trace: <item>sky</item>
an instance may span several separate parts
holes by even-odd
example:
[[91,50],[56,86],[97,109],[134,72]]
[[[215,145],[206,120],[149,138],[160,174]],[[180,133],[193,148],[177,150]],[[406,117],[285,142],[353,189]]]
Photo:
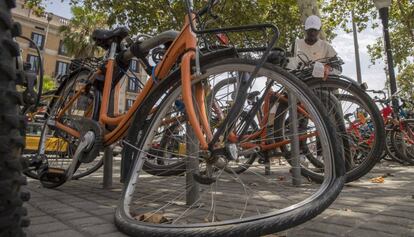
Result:
[[[368,28],[358,34],[360,54],[362,77],[362,81],[367,83],[369,89],[383,89],[385,85],[386,75],[384,71],[384,62],[377,62],[376,65],[372,65],[367,50],[367,45],[373,44],[378,37],[382,36],[381,28],[373,29]],[[343,67],[343,75],[356,79],[355,53],[354,49],[352,33],[346,33],[340,30],[337,31],[337,37],[331,42],[340,57],[344,60],[345,64]],[[60,16],[67,18],[71,18],[71,13],[69,4],[69,0],[48,0],[46,3],[46,10]]]

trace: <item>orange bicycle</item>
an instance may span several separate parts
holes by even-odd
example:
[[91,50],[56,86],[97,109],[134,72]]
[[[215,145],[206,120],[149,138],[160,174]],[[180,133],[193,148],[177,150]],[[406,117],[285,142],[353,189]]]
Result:
[[[201,19],[210,15],[216,1],[209,0],[207,6],[197,12],[193,11],[192,1],[186,0],[187,14],[181,32],[168,31],[147,40],[134,42],[126,48],[122,48],[122,39],[128,34],[124,28],[108,31],[95,31],[94,40],[108,51],[102,65],[93,69],[79,69],[64,82],[48,111],[43,133],[58,137],[66,143],[66,153],[50,158],[45,152],[45,136],[41,139],[38,156],[43,160],[39,170],[39,179],[45,187],[56,187],[71,179],[77,169],[95,160],[102,148],[124,139],[124,148],[122,160],[125,181],[125,185],[115,217],[115,223],[121,231],[134,236],[247,236],[268,234],[283,230],[307,221],[326,209],[335,199],[343,187],[344,179],[343,149],[320,101],[298,78],[279,67],[266,63],[266,58],[278,38],[278,30],[274,25],[266,24],[210,29],[204,29]],[[323,180],[322,184],[308,183],[303,186],[291,186],[290,166],[272,164],[274,172],[266,176],[262,175],[258,167],[239,174],[228,169],[228,164],[250,151],[250,147],[243,146],[243,137],[256,130],[250,121],[244,119],[242,111],[249,110],[248,95],[257,89],[262,96],[267,88],[298,101],[284,106],[287,111],[296,105],[305,111],[312,124],[312,128],[322,145],[320,153],[324,162]],[[124,74],[129,62],[134,57],[138,58],[150,76],[127,113],[119,116],[114,113],[114,89]],[[214,47],[201,40],[208,34],[253,31],[272,32],[270,39],[263,37],[266,47],[240,48],[230,44]],[[237,77],[237,88],[227,88],[233,91],[231,101],[221,119],[216,119],[218,106],[213,104],[221,100],[220,95],[208,96],[218,82]],[[152,162],[152,169],[161,168],[165,172],[177,170],[176,160],[186,160],[185,176],[159,173],[153,176],[145,171]],[[166,51],[156,66],[150,66],[147,58],[153,48],[164,44]],[[162,142],[163,137],[181,138],[187,146]],[[260,55],[260,59],[248,59],[244,56],[250,52],[252,57]],[[292,141],[298,140],[298,132],[292,134]],[[193,198],[188,197],[187,190],[193,190]]]

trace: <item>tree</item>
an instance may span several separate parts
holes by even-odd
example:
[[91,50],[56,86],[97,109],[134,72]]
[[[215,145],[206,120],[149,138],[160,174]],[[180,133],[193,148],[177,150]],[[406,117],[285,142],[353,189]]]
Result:
[[54,80],[49,76],[45,75],[43,78],[43,93],[56,89],[56,85]]
[[100,50],[91,37],[93,31],[98,28],[106,28],[108,19],[107,15],[101,12],[92,9],[85,6],[73,6],[71,9],[73,16],[68,25],[61,26],[60,31],[63,36],[63,42],[67,50],[69,56],[72,56],[77,58],[82,57],[87,57],[96,56],[96,54],[99,54]]
[[[281,36],[277,46],[284,47],[289,46],[295,38],[301,36],[303,29],[301,22],[299,10],[296,0],[261,0],[257,1],[245,0],[229,0],[223,1],[214,7],[214,12],[219,16],[219,20],[206,27],[215,27],[232,26],[248,24],[269,22],[278,26],[280,30]],[[108,0],[97,1],[91,0],[84,0],[83,3],[89,7],[100,11],[109,12],[109,25],[120,24],[127,25],[130,29],[132,34],[139,33],[155,34],[170,29],[180,30],[186,13],[184,1],[180,0],[171,0],[167,1],[151,0],[144,1],[126,0],[122,1]],[[204,5],[206,1],[195,1],[195,9],[199,9]]]
[[[410,100],[410,101],[414,102],[414,64],[410,64],[398,75],[397,80],[401,90],[400,95],[405,98]],[[412,104],[409,106],[413,109],[414,109]]]
[[[407,93],[413,93],[408,88],[408,84],[412,82],[408,75],[412,75],[412,66],[414,54],[414,2],[411,0],[393,0],[390,8],[389,29],[393,55],[395,65],[398,69],[400,73],[398,81],[399,86]],[[350,0],[346,1],[332,0],[324,6],[323,11],[332,14],[327,14],[328,23],[333,26],[337,25],[349,32],[351,30],[348,23],[351,19],[351,10],[355,11],[355,20],[358,26],[359,31],[366,29],[371,22],[372,28],[382,27],[372,21],[372,19],[376,19],[378,15],[377,10],[374,5],[372,0]],[[382,37],[379,37],[374,44],[368,46],[368,51],[371,57],[371,61],[374,65],[378,60],[384,60],[384,49]]]

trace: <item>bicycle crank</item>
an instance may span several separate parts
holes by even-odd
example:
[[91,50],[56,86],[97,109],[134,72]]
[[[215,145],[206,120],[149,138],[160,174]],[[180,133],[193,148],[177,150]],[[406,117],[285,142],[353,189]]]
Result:
[[66,173],[66,180],[70,180],[76,170],[76,168],[80,159],[84,154],[89,152],[93,146],[94,144],[95,139],[95,135],[93,131],[89,131],[82,137],[81,141],[78,146],[72,159],[72,161]]

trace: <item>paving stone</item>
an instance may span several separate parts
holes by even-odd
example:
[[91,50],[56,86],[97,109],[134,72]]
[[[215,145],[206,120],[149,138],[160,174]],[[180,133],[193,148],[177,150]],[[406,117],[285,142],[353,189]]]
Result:
[[114,232],[116,233],[111,233],[100,235],[100,237],[128,237],[128,236],[120,232]]
[[414,221],[406,218],[400,217],[393,217],[382,215],[380,213],[371,220],[377,222],[381,223],[390,224],[401,226],[408,226],[411,224],[409,223],[414,223]]
[[317,232],[334,235],[340,233],[344,233],[350,230],[349,229],[349,228],[345,226],[329,223],[317,222],[318,223],[313,223],[310,225],[309,225],[304,229],[302,230],[305,232],[308,230],[313,230],[311,231]]
[[113,223],[114,219],[114,213],[110,213],[112,214],[108,214],[100,216],[100,218],[102,218],[112,223]]
[[369,230],[365,229],[356,229],[349,232],[345,233],[341,236],[352,237],[396,237],[396,235],[391,234],[378,231]]
[[63,231],[58,231],[51,233],[42,234],[35,236],[38,237],[81,237],[86,236],[81,233],[77,231],[73,230],[61,230]]
[[30,217],[30,221],[31,225],[35,225],[47,223],[51,223],[59,221],[57,219],[50,216],[39,216],[37,217]]
[[365,223],[365,224],[360,226],[360,229],[366,229],[375,231],[379,232],[390,233],[390,234],[397,233],[407,233],[410,231],[407,228],[393,224],[388,224],[376,222],[370,222],[369,223]]
[[99,216],[102,215],[109,214],[113,214],[115,212],[115,208],[109,207],[107,208],[102,208],[94,210],[91,210],[91,214],[92,213]]
[[[268,237],[284,236],[289,237],[322,237],[333,236],[384,237],[393,236],[414,237],[414,202],[412,197],[414,188],[414,167],[402,167],[393,164],[385,163],[378,166],[370,173],[359,181],[347,185],[331,207],[315,218],[308,222],[287,231],[267,236]],[[27,206],[33,224],[27,229],[28,236],[39,237],[75,237],[79,236],[120,237],[126,236],[117,230],[114,224],[114,208],[117,204],[123,187],[115,178],[114,188],[110,190],[102,189],[102,170],[81,180],[70,182],[52,191],[42,188],[37,181],[31,181],[27,187],[32,193],[32,197]],[[394,177],[387,177],[386,182],[382,184],[370,183],[369,178],[381,176],[386,173],[393,173]],[[119,168],[114,171],[114,177],[118,177]],[[149,184],[157,185],[155,179]]]
[[110,233],[117,232],[117,229],[115,225],[113,224],[104,224],[100,225],[94,225],[81,228],[81,231],[95,236]]
[[393,217],[398,217],[407,218],[411,220],[414,220],[414,216],[413,213],[402,211],[398,211],[389,210],[382,212],[381,215]]
[[30,225],[30,230],[35,234],[46,233],[63,230],[69,229],[69,226],[66,225],[60,222],[54,222],[50,223],[46,223],[35,225]]
[[56,214],[55,217],[59,219],[65,221],[65,220],[80,219],[78,218],[92,217],[92,215],[88,213],[79,211],[71,213],[64,213]]
[[69,220],[70,221],[68,222],[77,227],[83,227],[91,225],[102,224],[107,222],[99,218],[95,217],[84,217],[86,218],[82,218]]

